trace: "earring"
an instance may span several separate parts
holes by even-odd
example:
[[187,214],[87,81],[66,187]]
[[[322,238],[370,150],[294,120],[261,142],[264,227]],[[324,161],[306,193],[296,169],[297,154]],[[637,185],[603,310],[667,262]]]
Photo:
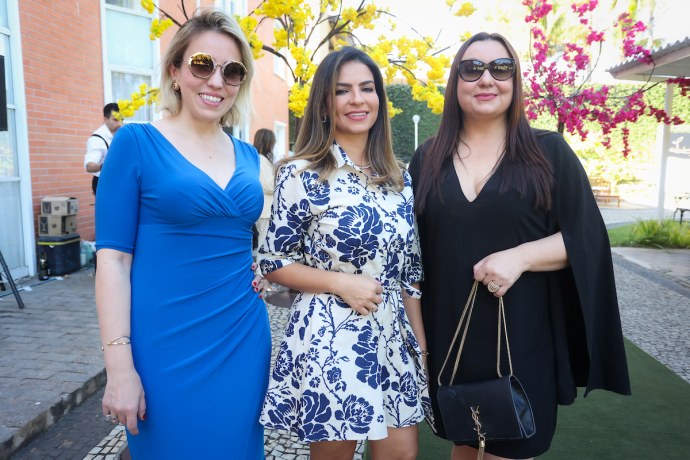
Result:
[[179,89],[179,84],[175,81],[173,81],[172,84],[172,88],[174,91],[178,91]]
[[322,123],[324,124],[328,122],[328,117],[326,115],[322,115],[321,120]]

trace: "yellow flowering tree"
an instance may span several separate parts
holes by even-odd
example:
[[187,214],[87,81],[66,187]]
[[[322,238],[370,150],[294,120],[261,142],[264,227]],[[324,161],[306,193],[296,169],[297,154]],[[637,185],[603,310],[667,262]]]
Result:
[[[289,110],[297,117],[302,117],[319,56],[332,49],[337,49],[345,45],[358,46],[368,53],[380,67],[388,84],[398,77],[410,84],[413,98],[425,102],[434,113],[441,113],[443,106],[443,97],[438,86],[444,84],[450,58],[437,48],[434,38],[421,36],[390,38],[385,34],[379,35],[372,44],[362,41],[360,32],[384,26],[384,19],[388,18],[387,32],[395,30],[395,16],[385,9],[377,7],[374,0],[358,0],[354,3],[343,0],[322,0],[309,2],[302,0],[264,0],[247,16],[240,19],[240,23],[251,44],[256,58],[268,52],[282,59],[289,70],[293,85],[289,97]],[[273,20],[280,26],[275,28],[271,43],[262,43],[257,34],[257,27],[268,18]],[[460,16],[469,16],[475,11],[471,3],[446,0],[449,10]],[[393,116],[397,111],[391,107]]]
[[[256,59],[268,52],[285,61],[292,83],[289,98],[289,109],[298,119],[303,115],[311,84],[319,58],[331,50],[347,45],[357,46],[367,52],[380,67],[387,83],[400,78],[410,86],[412,97],[416,100],[425,102],[434,113],[441,113],[443,106],[443,96],[438,87],[445,83],[450,58],[437,45],[435,40],[415,33],[413,37],[403,36],[392,38],[382,33],[371,44],[360,38],[363,31],[385,28],[391,37],[396,26],[395,16],[386,9],[377,7],[374,0],[264,0],[246,16],[237,18],[250,44]],[[122,117],[131,116],[137,108],[146,103],[155,103],[157,95],[156,88],[142,88],[132,95],[132,101],[119,101]],[[141,5],[150,13],[158,10],[161,17],[152,22],[150,39],[158,39],[169,26],[182,24],[156,6],[152,0],[141,0]],[[472,3],[455,0],[445,0],[450,12],[457,16],[470,16],[475,10]],[[259,26],[266,20],[274,20],[276,25],[270,42],[262,42],[257,32]],[[187,20],[188,16],[181,1],[181,11]],[[398,112],[391,106],[392,115]]]

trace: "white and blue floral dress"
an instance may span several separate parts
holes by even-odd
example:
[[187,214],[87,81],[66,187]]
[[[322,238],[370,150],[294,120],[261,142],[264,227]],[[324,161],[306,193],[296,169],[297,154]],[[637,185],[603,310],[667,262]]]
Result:
[[327,180],[318,181],[318,173],[307,168],[304,160],[294,160],[282,168],[277,179],[269,229],[259,251],[261,270],[265,274],[292,263],[300,263],[325,270],[367,275],[380,281],[384,287],[383,300],[377,311],[365,316],[358,314],[334,294],[299,293],[295,300],[271,377],[260,421],[268,428],[294,431],[304,441],[379,439],[387,437],[387,427],[403,427],[417,424],[431,414],[426,375],[421,366],[420,350],[407,318],[402,301],[403,291],[419,299],[421,293],[410,285],[421,280],[422,270],[414,218],[411,182],[408,173],[404,173],[405,188],[398,193],[383,185],[372,184],[368,176],[350,160],[340,147],[334,144],[332,151],[338,166]]

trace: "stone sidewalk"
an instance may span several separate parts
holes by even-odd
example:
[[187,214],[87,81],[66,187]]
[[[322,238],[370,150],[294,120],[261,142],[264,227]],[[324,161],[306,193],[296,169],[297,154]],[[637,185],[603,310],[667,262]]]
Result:
[[[103,419],[98,399],[91,398],[88,409],[78,405],[101,390],[105,382],[94,296],[94,269],[85,269],[72,274],[42,282],[32,279],[19,285],[25,308],[20,310],[9,290],[0,293],[0,459],[74,458],[75,452],[84,451],[84,442],[92,441],[85,459],[104,460],[117,460],[127,445],[122,427],[114,427]],[[34,437],[49,430],[54,423],[66,415],[73,418],[73,425],[85,422],[79,442],[74,442],[75,437],[60,431],[52,434],[56,439],[62,435],[66,440],[57,446],[58,451],[50,455],[36,448],[32,451],[20,450]],[[296,460],[309,458],[308,446],[289,434],[266,430],[266,459]],[[289,309],[267,304],[272,329],[273,349],[275,353],[288,317]],[[362,459],[363,447],[360,443],[354,460]],[[80,430],[71,426],[69,431]],[[100,434],[96,440],[91,437]]]
[[[39,283],[35,279],[23,280],[21,295],[27,308],[20,310],[9,291],[0,292],[0,460],[8,459],[33,437],[46,432],[59,419],[68,414],[86,420],[92,433],[105,433],[99,442],[93,441],[91,453],[84,458],[102,459],[118,459],[125,445],[121,428],[112,429],[103,419],[96,399],[89,400],[90,409],[77,405],[101,389],[105,379],[94,302],[93,269],[86,269],[65,277]],[[690,383],[690,278],[690,251],[663,251],[615,248],[614,259],[622,322],[625,336]],[[266,437],[267,459],[308,460],[308,447],[292,437],[267,430]],[[289,309],[268,305],[274,343],[280,340]],[[601,209],[605,220],[610,225],[634,221],[635,213],[629,209]],[[51,456],[16,456],[16,458],[78,458],[67,454],[76,450],[74,443],[65,442]]]
[[25,309],[18,309],[15,299],[8,289],[0,299],[0,459],[7,458],[28,440],[42,432],[101,387],[105,381],[96,314],[94,305],[93,270],[86,270],[40,283],[33,278],[21,284],[20,294],[25,305]]

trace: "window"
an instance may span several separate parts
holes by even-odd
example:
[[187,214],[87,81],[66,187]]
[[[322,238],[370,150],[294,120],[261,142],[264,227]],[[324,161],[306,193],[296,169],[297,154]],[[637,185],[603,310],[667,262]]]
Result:
[[31,249],[33,229],[30,188],[25,185],[30,183],[28,163],[28,141],[26,133],[26,119],[24,89],[21,84],[22,72],[19,26],[19,15],[17,3],[0,0],[0,54],[3,58],[4,85],[2,89],[6,95],[8,129],[0,132],[0,245],[4,259],[14,279],[28,275],[33,253]]
[[[154,61],[157,51],[157,43],[149,39],[151,20],[151,16],[142,8],[139,0],[106,0],[104,41],[106,48],[104,55],[107,57],[105,77],[106,95],[110,95],[106,103],[123,99],[131,99],[131,95],[143,83],[151,86],[156,84],[154,69]],[[152,120],[153,116],[152,106],[145,106],[138,110],[131,120],[143,122]]]
[[7,0],[0,0],[0,26],[5,27],[5,28],[9,27],[9,21],[7,9]]
[[276,138],[276,144],[273,151],[274,162],[287,156],[286,147],[286,135],[287,127],[285,123],[275,121],[274,124],[274,131]]
[[106,4],[116,6],[127,9],[133,10],[140,13],[144,13],[145,9],[141,5],[141,0],[106,0]]
[[246,0],[216,0],[215,6],[222,9],[227,12],[231,14],[239,16],[243,16],[247,14],[247,5]]

